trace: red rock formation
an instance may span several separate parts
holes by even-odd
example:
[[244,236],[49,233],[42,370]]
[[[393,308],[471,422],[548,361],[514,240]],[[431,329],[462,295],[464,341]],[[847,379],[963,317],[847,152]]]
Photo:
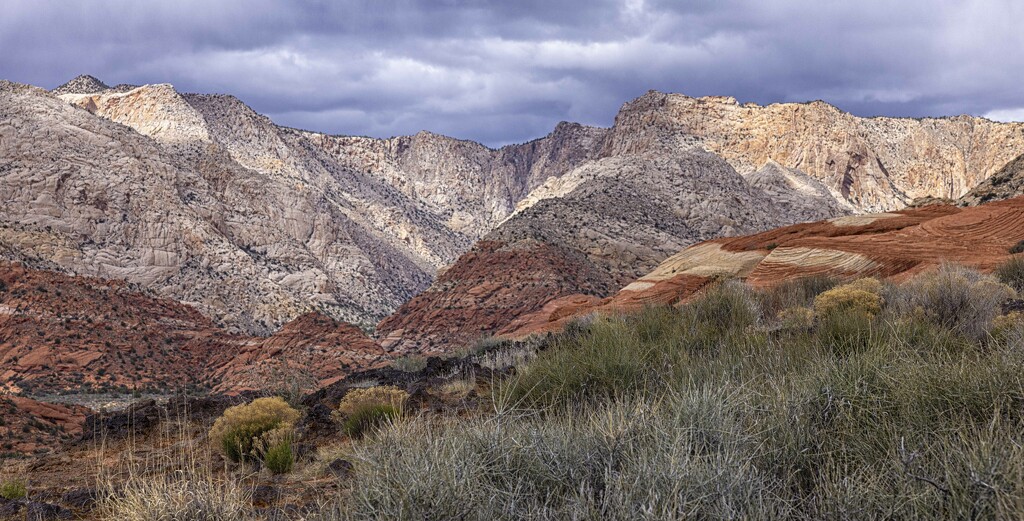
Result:
[[0,439],[3,444],[0,448],[0,453],[17,453],[26,454],[41,451],[46,451],[54,447],[62,440],[81,434],[87,411],[84,407],[62,405],[46,403],[22,397],[10,396],[0,396]]
[[157,390],[199,385],[226,391],[253,387],[253,379],[262,369],[287,359],[319,382],[329,382],[351,371],[384,364],[385,352],[357,328],[320,315],[306,314],[270,337],[262,338],[227,332],[189,306],[136,291],[119,282],[30,269],[16,263],[0,262],[0,390],[17,393],[147,389]]
[[1009,256],[1009,248],[1024,238],[1024,196],[977,207],[961,208],[945,205],[937,205],[890,213],[853,216],[785,227],[754,235],[713,240],[695,245],[669,258],[650,273],[605,300],[582,295],[570,295],[550,302],[537,312],[521,316],[498,332],[503,337],[516,338],[561,329],[573,318],[592,313],[613,313],[634,310],[648,304],[675,304],[693,295],[717,276],[737,276],[756,287],[767,287],[792,279],[815,275],[829,275],[842,277],[873,276],[900,281],[945,262],[956,262],[984,271],[990,271]]
[[427,353],[441,350],[446,347],[467,345],[502,327],[515,317],[534,310],[550,299],[577,292],[582,287],[594,292],[602,283],[607,284],[608,277],[600,273],[582,256],[550,244],[536,241],[522,241],[512,244],[486,240],[480,242],[439,278],[431,288],[412,299],[378,326],[378,332],[386,338],[381,342],[387,349],[409,329],[415,329],[415,334],[406,337],[401,351]]

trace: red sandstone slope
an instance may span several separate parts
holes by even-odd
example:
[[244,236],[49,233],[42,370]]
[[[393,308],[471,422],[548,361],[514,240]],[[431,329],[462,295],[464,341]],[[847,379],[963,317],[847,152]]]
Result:
[[328,382],[352,370],[377,366],[386,362],[384,351],[355,327],[318,315],[305,315],[275,334],[265,338],[228,333],[189,306],[136,291],[119,282],[28,269],[16,263],[0,262],[0,390],[19,393],[144,389],[156,390],[198,385],[227,391],[254,387],[253,382],[264,368],[289,360],[304,367],[304,371],[317,381]]
[[566,296],[550,302],[539,311],[519,317],[499,332],[502,337],[519,338],[535,333],[559,330],[574,317],[594,312],[607,313],[634,310],[650,304],[674,304],[694,294],[715,277],[722,275],[740,277],[755,286],[770,286],[788,280],[811,275],[872,276],[901,280],[946,261],[961,263],[984,271],[992,269],[1008,257],[1010,247],[1024,239],[1024,196],[976,207],[962,208],[940,205],[889,213],[853,216],[785,227],[753,235],[712,240],[688,248],[668,259],[647,275],[628,285],[612,297],[600,299],[583,295]]

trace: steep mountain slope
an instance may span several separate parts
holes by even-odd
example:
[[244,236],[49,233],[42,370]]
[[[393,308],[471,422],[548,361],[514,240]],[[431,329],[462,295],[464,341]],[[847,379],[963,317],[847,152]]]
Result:
[[1024,195],[1024,153],[1009,162],[993,175],[972,189],[957,202],[962,205],[978,205],[986,202],[1006,199]]
[[704,148],[721,156],[742,174],[758,170],[770,160],[789,168],[796,168],[821,181],[861,211],[886,211],[900,208],[916,198],[928,196],[958,198],[1024,150],[1024,123],[996,123],[982,118],[963,116],[947,118],[858,118],[824,102],[774,104],[762,107],[752,103],[738,104],[734,98],[718,97],[693,98],[679,94],[665,94],[653,91],[625,105],[616,120],[616,131],[605,143],[605,154],[641,145],[661,128],[688,134]]
[[[0,249],[5,257],[37,267],[126,280],[195,306],[220,322],[263,334],[312,309],[349,322],[373,323],[428,286],[438,269],[453,262],[473,241],[507,216],[524,194],[547,178],[559,175],[596,153],[603,130],[564,123],[550,137],[498,150],[427,133],[388,140],[334,137],[279,127],[230,96],[181,95],[169,85],[121,86],[111,89],[93,77],[80,77],[55,90],[60,100],[39,89],[4,82],[0,99],[0,155],[3,159],[1,196],[15,204],[0,210]],[[84,109],[71,111],[64,101]],[[71,186],[76,197],[64,196]]]
[[590,313],[610,313],[635,310],[650,304],[674,304],[689,297],[720,275],[738,277],[755,286],[769,286],[804,276],[829,275],[841,277],[871,276],[902,280],[947,261],[959,263],[985,271],[992,269],[1007,258],[1011,247],[1024,239],[1024,196],[971,208],[936,205],[896,212],[842,217],[825,221],[788,226],[749,236],[717,239],[692,246],[667,259],[651,272],[626,286],[613,296],[603,299],[588,295],[573,295],[549,302],[542,310],[521,317],[501,330],[501,335],[517,338],[535,333],[559,330],[571,319]]
[[234,391],[270,385],[274,376],[304,374],[310,385],[327,384],[352,371],[384,365],[389,359],[384,351],[358,329],[320,315],[306,314],[267,338],[253,337],[226,332],[193,308],[134,290],[121,282],[65,275],[0,261],[0,390],[24,394],[138,389],[155,391],[200,386],[223,391]]
[[780,222],[793,222],[801,217],[822,218],[845,214],[845,210],[823,190],[814,197],[791,198],[781,207],[767,192],[749,183],[717,156],[666,137],[667,142],[644,153],[607,158],[591,162],[538,189],[544,196],[525,200],[518,211],[462,257],[431,286],[377,326],[386,347],[400,351],[441,351],[465,345],[500,329],[519,316],[541,308],[549,300],[571,294],[584,293],[603,297],[643,274],[677,250],[698,241],[766,229]]

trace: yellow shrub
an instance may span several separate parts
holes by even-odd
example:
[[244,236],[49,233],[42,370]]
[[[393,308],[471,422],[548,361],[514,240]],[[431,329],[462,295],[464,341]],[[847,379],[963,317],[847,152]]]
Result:
[[851,311],[860,312],[872,317],[878,314],[881,310],[884,300],[879,293],[883,287],[878,280],[871,278],[864,278],[851,283],[835,287],[820,294],[814,299],[814,313],[820,317],[825,317],[837,312]]
[[353,415],[361,409],[369,406],[386,405],[399,409],[403,408],[409,397],[408,393],[393,386],[377,386],[373,387],[352,389],[341,399],[336,414],[347,417]]
[[808,329],[813,325],[814,313],[812,309],[805,307],[790,307],[779,312],[778,317],[781,323],[783,329],[791,330]]
[[210,437],[218,443],[228,458],[236,462],[251,459],[261,459],[262,448],[266,447],[268,440],[264,439],[267,434],[275,431],[286,430],[291,431],[295,423],[302,415],[280,397],[258,398],[250,403],[229,407],[221,417],[217,419],[210,431]]
[[1017,311],[1013,311],[1007,314],[999,316],[994,319],[992,324],[994,332],[1008,331],[1018,326],[1024,325],[1024,313]]

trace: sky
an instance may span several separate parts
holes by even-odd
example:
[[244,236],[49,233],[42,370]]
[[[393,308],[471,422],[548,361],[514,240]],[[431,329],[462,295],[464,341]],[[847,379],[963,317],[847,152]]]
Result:
[[232,94],[281,125],[338,134],[390,137],[426,130],[496,146],[542,137],[561,120],[608,127],[622,104],[652,89],[695,96],[721,95],[761,104],[822,99],[856,115],[927,116],[970,114],[1001,120],[1024,120],[1024,2],[1013,0],[852,1],[826,0],[672,1],[660,0],[380,1],[273,0],[5,0],[0,23],[0,78],[52,88],[80,74],[92,74],[107,83],[173,83],[179,91]]

